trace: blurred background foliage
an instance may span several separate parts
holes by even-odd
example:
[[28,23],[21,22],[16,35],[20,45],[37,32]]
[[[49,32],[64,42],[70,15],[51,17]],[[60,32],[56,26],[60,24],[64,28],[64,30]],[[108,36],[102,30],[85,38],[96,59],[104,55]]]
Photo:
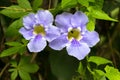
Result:
[[[44,51],[40,52],[36,57],[34,61],[30,62],[32,59],[34,55],[27,50],[26,45],[28,41],[24,40],[20,34],[18,32],[19,28],[23,26],[22,23],[22,17],[30,12],[32,12],[29,5],[24,4],[20,3],[27,12],[23,13],[19,13],[17,17],[11,12],[12,13],[4,13],[8,15],[9,16],[6,16],[2,14],[0,14],[0,62],[0,80],[52,80],[120,80],[120,71],[119,73],[120,67],[120,0],[104,0],[104,3],[100,5],[102,5],[102,10],[106,13],[112,18],[118,20],[117,22],[99,19],[96,19],[95,24],[96,22],[95,29],[99,34],[100,36],[100,41],[96,46],[92,48],[90,53],[84,60],[80,61],[79,61],[75,58],[67,55],[67,53],[64,49],[61,51],[54,51],[47,46]],[[66,5],[64,1],[66,1],[64,0],[35,0],[29,0],[29,1],[33,8],[34,13],[35,12],[39,9],[43,8],[44,9],[48,9],[48,7],[53,14],[54,14],[54,16],[64,11],[68,11],[72,13],[76,12],[75,11],[75,7],[76,3],[74,0],[70,0],[74,3],[70,3]],[[0,0],[0,11],[1,11],[12,5],[18,5],[18,1],[16,0]],[[80,3],[82,4],[83,8],[79,7],[77,9],[79,10],[86,11],[86,3]],[[90,1],[90,5],[94,5],[95,3],[92,3],[93,0],[87,0]],[[99,1],[101,0],[96,0],[96,4],[99,5]],[[63,1],[64,3],[62,6],[65,8],[60,8]],[[8,51],[4,51],[4,50],[9,49]],[[77,0],[79,1],[81,2],[81,0]],[[20,7],[17,8],[21,9]],[[26,8],[29,7],[29,9]]]

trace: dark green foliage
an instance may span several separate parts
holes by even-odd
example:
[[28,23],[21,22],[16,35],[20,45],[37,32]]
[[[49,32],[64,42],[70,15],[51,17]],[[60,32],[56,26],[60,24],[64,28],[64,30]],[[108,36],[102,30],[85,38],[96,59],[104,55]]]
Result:
[[[120,80],[120,63],[120,10],[120,0],[1,0],[0,3],[0,57],[0,80]],[[32,12],[33,13],[34,13],[41,9],[48,9],[53,14],[54,18],[59,14],[63,12],[69,12],[73,13],[76,11],[83,11],[88,17],[89,21],[87,24],[87,28],[90,32],[95,30],[99,33],[100,39],[100,41],[95,47],[91,48],[91,51],[86,58],[80,61],[73,57],[68,55],[65,49],[64,49],[60,51],[55,51],[51,49],[47,46],[42,52],[37,53],[38,54],[36,57],[36,53],[33,53],[29,52],[27,48],[28,41],[24,39],[23,38],[19,31],[20,28],[23,27],[23,17]]]

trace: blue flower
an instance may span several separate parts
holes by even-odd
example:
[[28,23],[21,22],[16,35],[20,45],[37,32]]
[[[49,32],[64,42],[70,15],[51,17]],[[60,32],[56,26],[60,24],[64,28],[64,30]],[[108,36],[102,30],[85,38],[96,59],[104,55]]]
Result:
[[37,14],[32,13],[27,16],[26,15],[23,19],[23,23],[24,27],[22,27],[19,31],[23,36],[26,40],[29,40],[29,42],[27,46],[30,52],[39,52],[43,50],[46,46],[47,45],[47,41],[49,42],[56,38],[56,37],[60,35],[58,28],[57,28],[51,24],[53,24],[53,15],[47,10],[41,10],[36,13]]
[[52,49],[56,50],[60,50],[64,48],[65,46],[66,48],[66,49],[69,55],[76,57],[79,61],[80,60],[84,59],[85,56],[88,55],[89,51],[90,53],[90,47],[92,47],[98,43],[99,41],[99,36],[97,32],[93,31],[91,31],[91,32],[86,29],[86,25],[88,21],[88,20],[87,16],[83,13],[79,11],[78,11],[73,14],[65,12],[61,14],[56,16],[55,22],[56,26],[60,28],[61,34],[61,35],[52,41],[51,41],[49,45]]

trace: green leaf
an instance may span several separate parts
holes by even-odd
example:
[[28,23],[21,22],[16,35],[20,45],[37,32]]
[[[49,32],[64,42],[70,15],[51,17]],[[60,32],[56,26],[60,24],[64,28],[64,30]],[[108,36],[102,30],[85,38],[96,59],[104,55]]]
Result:
[[6,42],[5,44],[9,46],[15,46],[13,47],[17,46],[21,46],[23,45],[19,42]]
[[17,47],[13,47],[8,49],[7,49],[3,51],[0,55],[0,57],[11,56],[9,55],[16,54],[19,50],[21,48]]
[[92,62],[96,64],[97,64],[97,66],[104,64],[110,63],[111,64],[113,63],[111,61],[101,57],[95,56],[91,56],[88,60],[88,62]]
[[17,47],[19,47],[19,51],[18,52],[22,55],[26,50],[26,44],[22,44],[18,42],[6,42],[8,43],[4,43],[10,46]]
[[43,1],[44,0],[34,0],[33,3],[33,10],[36,10],[42,5]]
[[63,8],[67,8],[65,7],[70,8],[72,6],[77,5],[77,0],[62,0],[61,7]]
[[87,0],[90,2],[95,2],[95,0]]
[[90,6],[94,7],[94,8],[102,10],[103,6],[104,0],[87,0],[90,2],[89,5]]
[[119,7],[116,8],[111,11],[111,16],[112,18],[116,18],[117,20],[119,13]]
[[28,40],[24,39],[22,39],[22,42],[26,47],[28,43]]
[[[21,58],[19,63],[17,66],[17,61],[14,60],[12,61],[11,62],[12,65],[10,66],[15,68],[9,69],[10,72],[14,72],[14,74],[17,69],[17,73],[18,72],[21,79],[22,80],[31,80],[31,78],[29,74],[30,73],[34,73],[38,71],[39,67],[37,64],[29,62],[31,61],[31,56],[21,56]],[[11,75],[15,76],[15,74],[10,75],[13,76]]]
[[105,74],[108,79],[111,80],[120,80],[120,74],[119,70],[113,67],[107,66],[105,68],[106,74]]
[[116,0],[116,1],[120,3],[120,0]]
[[77,0],[79,1],[77,2],[83,6],[88,7],[89,5],[89,1],[87,0]]
[[54,15],[56,15],[63,10],[60,4],[59,4],[54,8],[50,9],[50,12]]
[[18,67],[19,65],[19,69],[29,73],[34,73],[38,71],[39,67],[38,65],[34,63],[30,63],[31,58],[29,57],[22,57],[20,61]]
[[28,0],[17,0],[18,3],[20,7],[27,9],[31,9],[31,6]]
[[94,69],[96,70],[94,70],[95,72],[96,73],[100,75],[105,75],[105,73],[101,70]]
[[12,72],[13,72],[17,69],[15,68],[11,68],[7,71]]
[[19,68],[26,72],[30,73],[34,73],[38,71],[39,70],[39,66],[37,64],[33,64],[27,63],[18,67],[21,67]]
[[[27,10],[24,9],[18,6],[14,5],[13,6],[7,7],[7,8],[2,10],[1,12],[0,10],[0,13],[11,18],[18,18],[23,16],[27,14],[28,14]],[[30,11],[30,10],[29,9],[29,11]]]
[[22,80],[31,80],[31,78],[29,74],[29,73],[26,72],[22,70],[19,70],[19,75]]
[[21,66],[27,63],[30,63],[31,57],[32,56],[26,57],[28,56],[22,56],[19,62],[19,65],[17,66]]
[[107,20],[113,21],[117,21],[117,20],[110,18],[106,13],[101,10],[97,9],[92,8],[94,7],[89,7],[88,9],[90,13],[92,16],[93,17],[98,19]]
[[17,46],[9,48],[3,51],[0,55],[0,57],[10,56],[11,55],[19,53],[24,54],[22,53],[26,50],[26,46],[22,45],[23,46]]
[[95,0],[94,7],[97,9],[102,9],[103,7],[104,0]]
[[11,63],[11,67],[17,67],[17,62],[18,61],[12,60],[9,62]]
[[86,74],[85,73],[85,70],[83,66],[82,62],[79,63],[78,72],[82,75]]
[[11,73],[11,80],[16,80],[17,76],[18,76],[18,72],[17,69]]
[[106,80],[105,75],[105,73],[101,70],[99,70],[95,69],[94,72],[96,74],[93,75],[94,79],[95,80]]
[[19,34],[19,29],[23,26],[22,19],[23,18],[16,20],[7,28],[7,29],[5,33],[6,36],[9,37],[18,36]]
[[52,72],[58,79],[59,80],[72,80],[72,76],[75,75],[76,71],[78,67],[79,61],[78,62],[76,58],[75,60],[75,58],[70,56],[65,53],[66,52],[61,51],[59,54],[59,52],[55,52],[50,54],[50,64]]
[[27,49],[26,50],[26,46],[24,46],[20,48],[19,51],[20,55],[23,55]]
[[88,18],[89,16],[89,22],[87,24],[87,29],[90,31],[94,31],[95,27],[95,18],[94,18],[89,15]]

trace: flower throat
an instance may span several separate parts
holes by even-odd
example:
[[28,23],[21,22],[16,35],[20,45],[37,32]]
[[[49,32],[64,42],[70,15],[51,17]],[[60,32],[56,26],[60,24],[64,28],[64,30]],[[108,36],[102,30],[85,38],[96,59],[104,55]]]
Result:
[[34,29],[34,33],[37,34],[41,34],[42,36],[46,36],[44,35],[46,34],[43,26],[39,25],[37,26],[35,26]]
[[68,34],[68,40],[72,41],[70,40],[75,39],[79,41],[81,38],[82,37],[80,32],[79,29],[73,29],[69,31]]

